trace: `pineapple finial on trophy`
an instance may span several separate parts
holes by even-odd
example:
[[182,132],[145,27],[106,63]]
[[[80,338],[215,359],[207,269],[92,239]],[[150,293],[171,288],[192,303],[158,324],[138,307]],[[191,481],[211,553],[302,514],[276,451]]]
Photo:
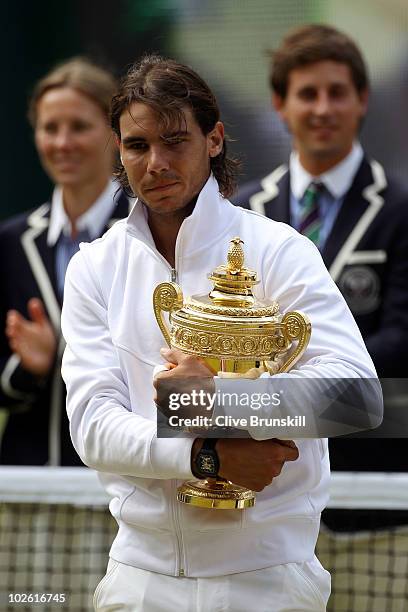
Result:
[[243,267],[244,261],[244,252],[241,244],[245,243],[238,237],[234,237],[236,238],[231,239],[230,244],[228,251],[227,258],[227,267],[228,271],[232,273],[236,273],[240,272]]

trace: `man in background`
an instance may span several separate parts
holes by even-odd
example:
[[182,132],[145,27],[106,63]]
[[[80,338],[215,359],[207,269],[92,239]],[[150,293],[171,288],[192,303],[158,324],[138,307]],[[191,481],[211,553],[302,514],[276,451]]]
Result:
[[[293,138],[293,149],[288,164],[283,164],[262,179],[243,186],[234,201],[278,221],[288,223],[315,242],[330,273],[340,289],[355,318],[380,377],[405,377],[408,358],[408,293],[406,280],[408,276],[408,189],[390,178],[378,162],[367,158],[358,139],[360,127],[367,110],[369,87],[367,70],[360,50],[348,36],[327,25],[305,25],[289,33],[271,57],[270,81],[274,108],[286,125]],[[350,440],[338,439],[330,441],[332,470],[346,470],[407,471],[406,454],[396,440]]]

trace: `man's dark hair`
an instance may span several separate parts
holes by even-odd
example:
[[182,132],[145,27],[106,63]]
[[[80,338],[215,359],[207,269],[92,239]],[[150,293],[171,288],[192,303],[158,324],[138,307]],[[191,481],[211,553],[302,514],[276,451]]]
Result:
[[[171,126],[177,125],[184,126],[186,122],[184,111],[186,107],[190,109],[203,134],[206,135],[213,130],[220,118],[220,114],[216,99],[206,82],[194,71],[189,67],[170,59],[166,59],[156,55],[149,55],[134,64],[120,83],[118,93],[112,98],[111,115],[111,127],[120,139],[120,116],[134,103],[143,103],[150,107],[157,115],[165,129]],[[238,161],[227,156],[226,142],[224,138],[223,148],[219,155],[210,159],[211,169],[219,184],[220,191],[224,197],[229,197],[234,191],[236,184],[236,176],[239,165]],[[119,166],[116,174],[124,188],[129,192],[130,186],[123,166]]]
[[273,91],[284,99],[287,93],[290,72],[295,69],[303,67],[317,62],[329,60],[345,64],[350,68],[352,79],[358,93],[361,94],[369,85],[368,72],[362,54],[354,41],[345,34],[328,25],[318,24],[312,24],[297,28],[289,32],[283,40],[279,48],[270,52],[271,61],[270,78],[270,84]]

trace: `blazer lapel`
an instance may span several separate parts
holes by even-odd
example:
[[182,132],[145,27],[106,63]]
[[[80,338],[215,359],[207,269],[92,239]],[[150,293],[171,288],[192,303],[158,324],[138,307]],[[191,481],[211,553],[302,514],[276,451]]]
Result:
[[352,185],[346,196],[324,248],[322,252],[323,259],[333,279],[337,281],[343,268],[348,263],[351,256],[358,245],[362,237],[384,203],[383,197],[379,194],[386,186],[386,180],[382,167],[376,162],[368,163],[367,159],[363,159]]
[[47,244],[47,234],[49,223],[49,218],[50,204],[44,204],[30,215],[27,220],[28,227],[21,237],[22,246],[27,258],[28,263],[39,288],[41,296],[54,328],[59,336],[61,309],[56,290],[56,281],[54,263],[54,249],[50,249]]
[[269,217],[279,222],[290,223],[290,175],[288,170],[283,176],[276,186],[278,191],[275,197],[265,204],[265,214]]
[[[55,267],[55,247],[50,248],[47,243],[47,236],[49,224],[50,204],[47,203],[35,210],[27,219],[28,229],[21,235],[21,242],[29,264],[40,291],[41,296],[55,330],[59,333],[60,327],[61,305],[58,296]],[[112,216],[107,225],[105,231],[118,220],[127,216],[133,203],[120,189],[116,197],[116,205],[113,210]]]
[[58,295],[57,288],[57,283],[55,265],[55,246],[50,248],[47,242],[48,227],[47,230],[41,233],[35,240],[36,245],[39,253],[41,257],[44,267],[47,273],[56,296]]
[[289,186],[290,182],[288,169],[287,165],[281,165],[261,181],[261,190],[249,198],[249,204],[251,209],[279,222],[289,223],[290,218],[289,209]]

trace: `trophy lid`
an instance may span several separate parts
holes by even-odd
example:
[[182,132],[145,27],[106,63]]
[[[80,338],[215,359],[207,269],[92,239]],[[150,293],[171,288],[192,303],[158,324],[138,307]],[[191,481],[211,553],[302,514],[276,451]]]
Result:
[[252,292],[252,287],[259,283],[256,271],[244,267],[244,252],[242,246],[244,244],[240,237],[235,237],[231,239],[227,255],[227,263],[217,267],[208,277],[215,284],[209,294],[200,296],[193,296],[186,301],[185,307],[192,316],[193,312],[230,318],[236,319],[240,317],[249,318],[270,317],[278,314],[280,308],[276,302],[256,300]]

